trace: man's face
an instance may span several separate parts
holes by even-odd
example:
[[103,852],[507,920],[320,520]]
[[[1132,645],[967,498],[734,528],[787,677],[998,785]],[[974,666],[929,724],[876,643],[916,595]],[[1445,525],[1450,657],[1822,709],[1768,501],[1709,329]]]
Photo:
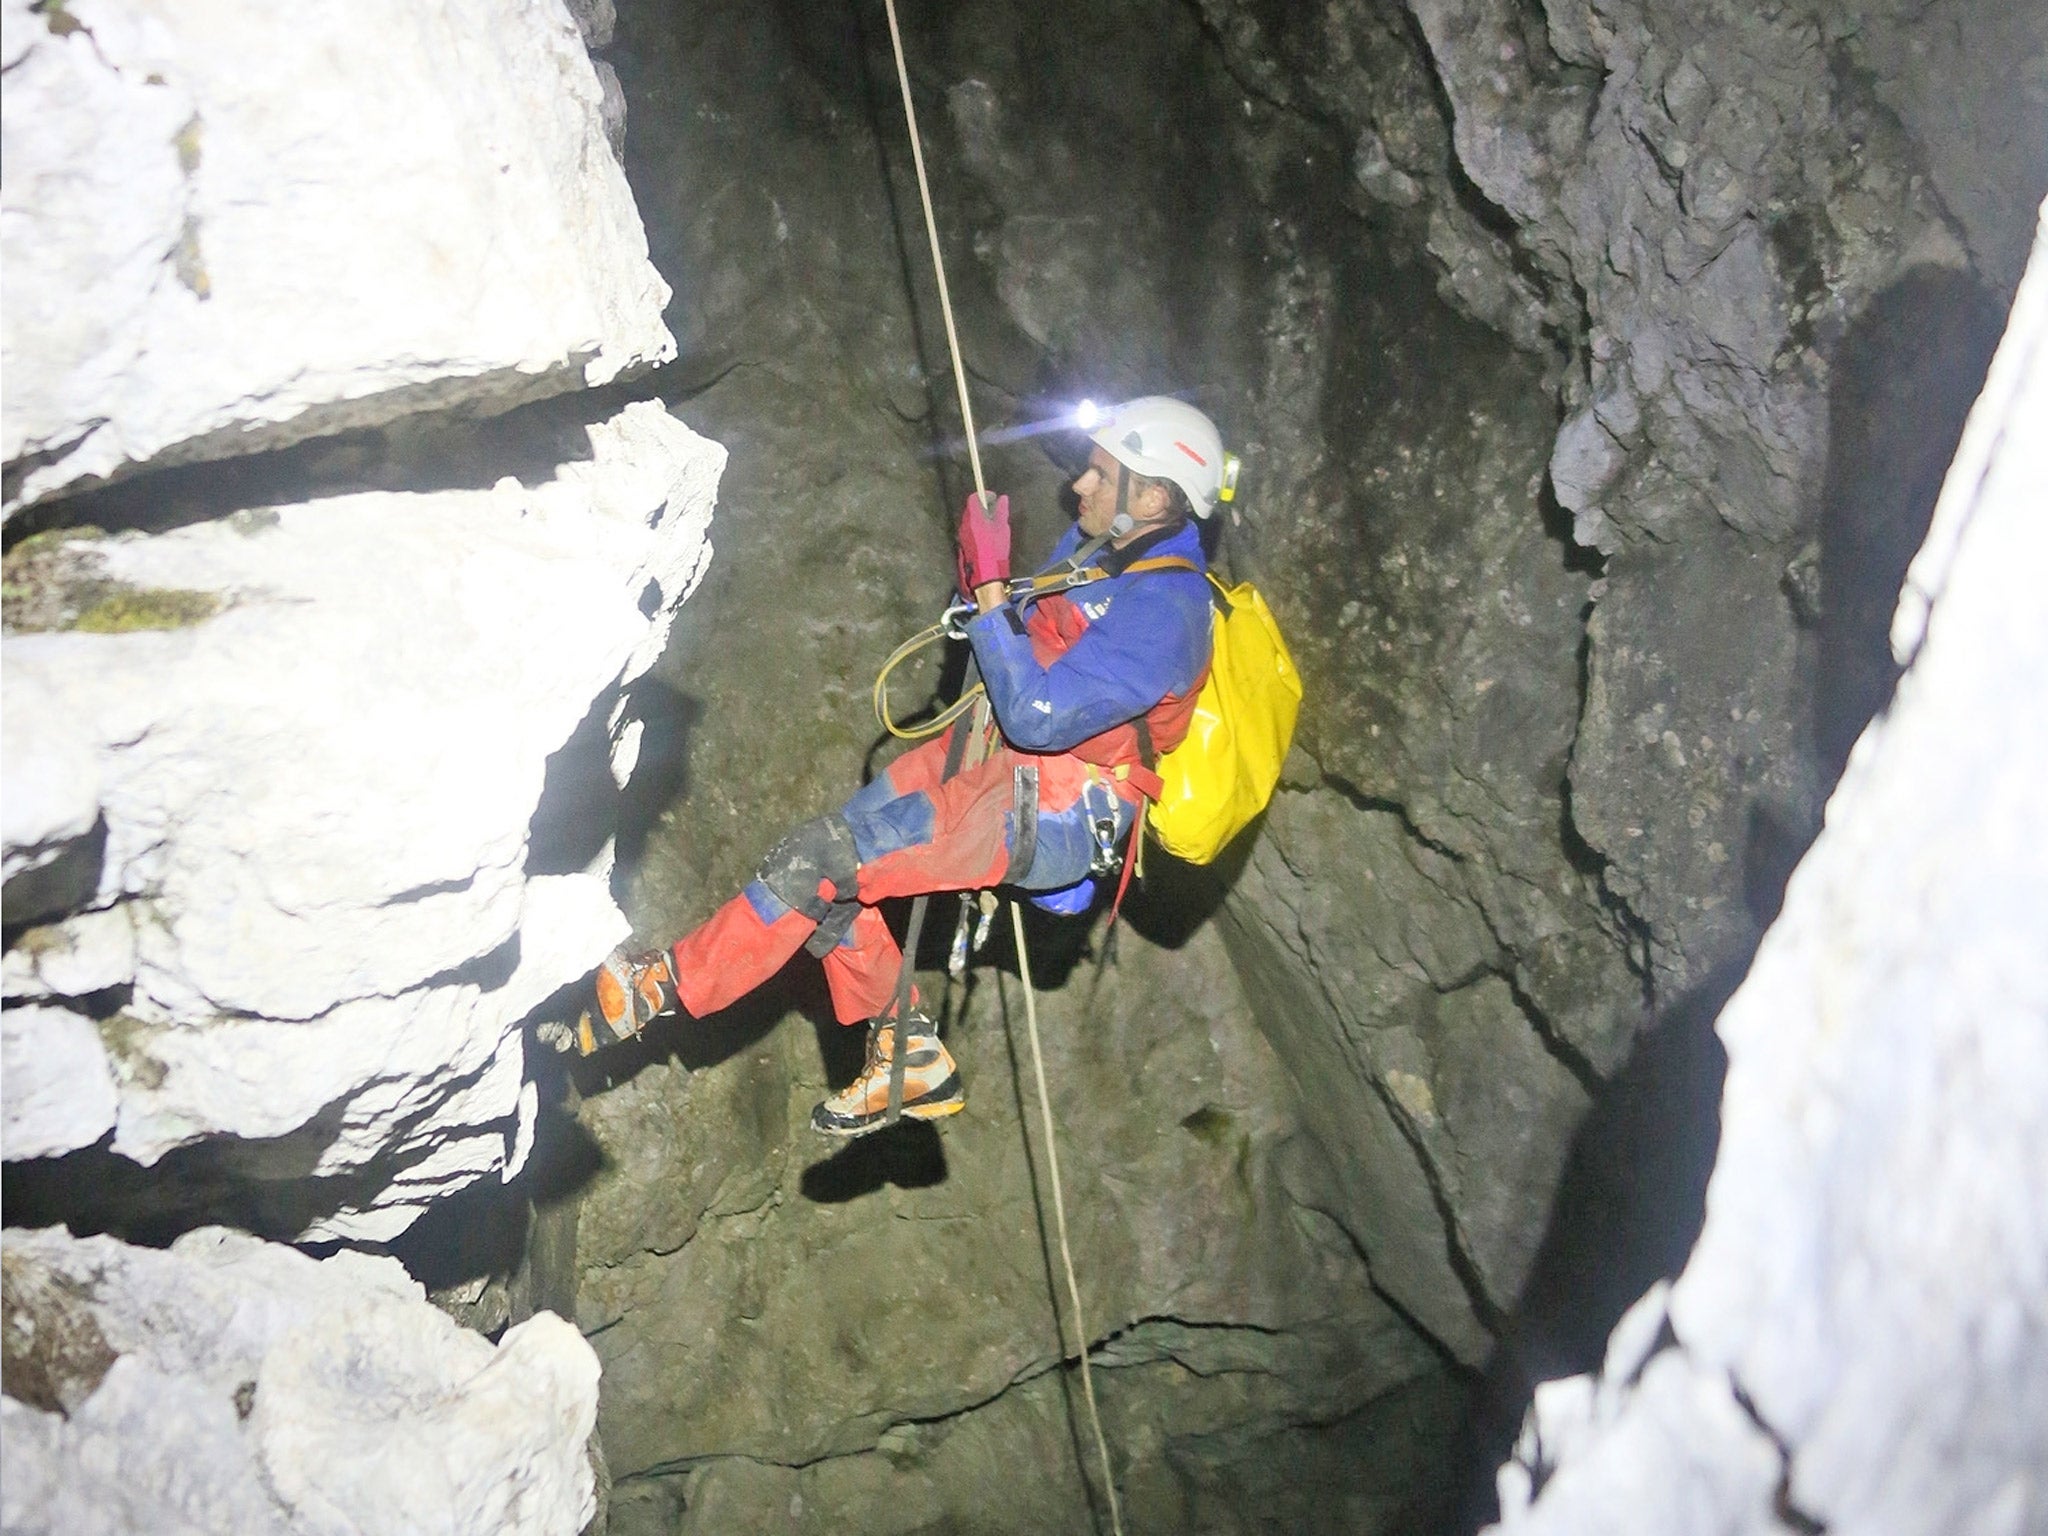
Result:
[[[1088,466],[1072,484],[1079,502],[1078,523],[1085,537],[1096,538],[1108,533],[1116,513],[1119,464],[1107,450],[1098,445],[1092,449]],[[1134,475],[1131,480],[1126,509],[1141,527],[1157,522],[1165,512],[1168,497],[1157,484],[1145,484]]]

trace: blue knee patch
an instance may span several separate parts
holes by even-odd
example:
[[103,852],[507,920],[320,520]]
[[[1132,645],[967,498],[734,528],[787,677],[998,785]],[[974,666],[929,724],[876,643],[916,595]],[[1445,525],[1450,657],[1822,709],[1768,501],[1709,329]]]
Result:
[[744,886],[742,894],[764,926],[771,925],[794,910],[780,899],[767,885],[757,879]]
[[925,846],[933,841],[937,816],[932,801],[920,790],[865,807],[849,802],[846,813],[853,832],[854,847],[862,863],[908,848]]

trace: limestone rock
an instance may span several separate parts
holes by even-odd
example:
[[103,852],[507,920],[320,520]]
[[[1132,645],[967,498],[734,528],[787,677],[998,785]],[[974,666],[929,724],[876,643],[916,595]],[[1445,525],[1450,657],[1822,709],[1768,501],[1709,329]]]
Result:
[[[427,1197],[506,1165],[524,1070],[519,1024],[551,992],[587,971],[627,928],[598,872],[532,870],[528,861],[550,762],[595,708],[598,738],[628,749],[620,692],[652,664],[708,556],[705,538],[722,452],[649,401],[587,427],[588,454],[530,486],[340,495],[81,545],[95,575],[147,616],[168,592],[204,600],[182,627],[8,635],[5,678],[9,869],[65,842],[84,818],[105,833],[82,911],[36,931],[33,961],[10,958],[9,993],[69,997],[126,987],[126,1006],[99,1026],[103,1051],[66,1056],[86,1097],[111,1065],[120,1092],[112,1149],[145,1164],[202,1136],[298,1140],[274,1150],[295,1176],[341,1174],[385,1158],[381,1188],[344,1197],[322,1232],[387,1236],[405,1226]],[[43,772],[51,761],[87,764],[74,781]],[[81,1146],[97,1136],[87,1115],[68,1139]]]
[[1743,948],[1755,929],[1751,890],[1768,887],[1771,820],[1805,826],[1816,790],[1804,743],[1805,691],[1800,679],[1801,644],[1781,582],[1783,560],[1721,527],[1696,528],[1681,554],[1652,546],[1617,554],[1589,622],[1585,699],[1571,764],[1572,808],[1580,834],[1607,857],[1604,884],[1646,926],[1651,964],[1662,995],[1676,999]]
[[507,6],[482,0],[382,1],[299,13],[248,1],[80,0],[52,9],[6,0],[4,142],[8,170],[0,226],[9,289],[4,328],[6,510],[136,465],[224,457],[452,404],[486,411],[597,382],[674,354],[660,315],[669,291],[647,260],[643,230],[622,174],[607,150],[600,81],[559,1]]
[[[595,1418],[598,1366],[587,1344],[557,1316],[540,1313],[493,1344],[444,1317],[393,1261],[344,1252],[324,1261],[222,1229],[199,1229],[163,1251],[131,1248],[107,1238],[77,1239],[58,1229],[10,1233],[5,1256],[8,1397],[0,1405],[7,1476],[0,1497],[7,1530],[25,1533],[258,1533],[285,1529],[361,1536],[517,1532],[571,1536],[588,1521],[596,1503],[585,1445]],[[29,1402],[22,1383],[51,1383],[41,1402]],[[94,1346],[58,1357],[58,1345],[83,1338]]]
[[2030,232],[2014,210],[2033,206],[2048,190],[2048,136],[2042,132],[2036,83],[2048,61],[2048,15],[2036,8],[2006,6],[1994,0],[1944,0],[1931,11],[1909,2],[1883,8],[1886,24],[1873,25],[1870,15],[1831,17],[1852,57],[1868,72],[1875,95],[1895,110],[1925,150],[1929,175],[1962,232],[1972,260],[2002,299],[2015,289],[2026,263]]
[[2048,235],[2037,234],[2032,264],[1949,478],[1896,631],[1908,668],[1889,711],[1865,732],[1749,975],[1719,1018],[1729,1066],[1705,1230],[1670,1294],[1667,1345],[1637,1377],[1636,1351],[1618,1347],[1598,1385],[1577,1387],[1584,1444],[1506,1472],[1503,1532],[1686,1527],[1689,1489],[1711,1494],[1725,1513],[1714,1529],[1779,1530],[1767,1489],[1780,1486],[1788,1524],[1899,1535],[2039,1529],[2048,1452],[2048,1339],[2039,1317],[2048,1241],[2039,1213],[2039,1171],[2048,1161],[2048,953],[2039,940],[2048,897],[2048,806],[2038,771],[2048,747],[2048,536],[2039,517],[2048,453]]
[[58,1006],[9,1006],[0,1016],[0,1073],[6,1084],[4,1099],[0,1099],[0,1145],[7,1160],[44,1156],[94,1144],[113,1127],[120,1100],[98,1029],[89,1017]]

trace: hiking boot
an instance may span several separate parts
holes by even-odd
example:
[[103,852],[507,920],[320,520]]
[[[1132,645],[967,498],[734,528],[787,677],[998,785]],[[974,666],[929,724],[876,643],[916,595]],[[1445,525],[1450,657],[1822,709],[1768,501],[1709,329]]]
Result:
[[[631,951],[616,949],[598,969],[595,980],[596,1014],[615,1039],[626,1040],[640,1033],[654,1018],[677,1011],[676,986],[669,956],[663,951]],[[582,1054],[591,1054],[598,1042],[587,1013],[579,1023],[577,1045]]]
[[[910,1017],[904,1071],[902,1113],[905,1118],[936,1120],[964,1109],[964,1091],[955,1061],[935,1034],[930,1020],[914,1012]],[[889,1023],[871,1031],[865,1069],[851,1084],[813,1108],[812,1128],[828,1135],[856,1136],[881,1127],[886,1116],[890,1087],[891,1065],[896,1029]]]

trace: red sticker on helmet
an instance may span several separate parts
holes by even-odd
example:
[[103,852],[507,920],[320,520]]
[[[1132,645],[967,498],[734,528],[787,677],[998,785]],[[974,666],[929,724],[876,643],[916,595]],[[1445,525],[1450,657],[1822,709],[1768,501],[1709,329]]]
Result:
[[1174,446],[1186,455],[1198,465],[1206,468],[1207,460],[1185,443],[1176,440]]

